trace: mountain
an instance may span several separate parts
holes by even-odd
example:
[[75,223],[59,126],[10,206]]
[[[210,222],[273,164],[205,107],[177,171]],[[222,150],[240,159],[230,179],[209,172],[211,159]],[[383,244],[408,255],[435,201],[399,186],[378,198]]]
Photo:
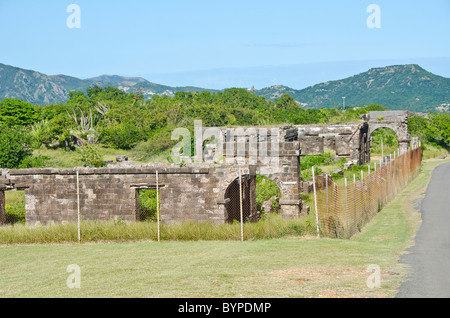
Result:
[[0,64],[0,99],[7,98],[12,98],[21,99],[36,104],[48,104],[66,101],[70,90],[84,90],[93,83],[81,80],[77,78],[63,75],[59,75],[49,76],[35,71],[23,69],[7,65]]
[[343,106],[345,96],[345,106],[362,106],[370,104],[380,104],[392,110],[406,110],[423,112],[448,109],[450,105],[450,79],[433,74],[415,64],[397,65],[378,68],[373,68],[368,71],[340,80],[325,82],[301,90],[297,90],[284,86],[274,86],[255,91],[256,95],[264,96],[269,99],[273,99],[285,93],[289,93],[293,98],[307,108],[318,108]]
[[127,77],[115,75],[104,75],[88,79],[88,81],[96,82],[96,85],[104,87],[105,86],[112,86],[120,89],[126,92],[136,92],[139,90],[144,96],[144,98],[148,98],[155,94],[161,95],[164,94],[170,97],[174,96],[176,92],[185,91],[198,92],[205,91],[216,92],[219,90],[208,89],[196,87],[188,86],[179,87],[175,87],[152,83],[140,77]]
[[[365,72],[339,80],[325,82],[299,90],[281,85],[271,86],[259,90],[251,89],[256,95],[263,96],[273,101],[286,93],[290,94],[302,107],[311,108],[336,107],[342,106],[344,96],[346,106],[362,106],[370,104],[380,104],[392,110],[408,110],[416,112],[443,111],[450,111],[450,78],[442,77],[429,72],[414,63],[405,65],[396,65],[371,69]],[[103,75],[87,79],[81,79],[64,75],[46,75],[38,72],[5,65],[0,63],[0,100],[4,98],[15,98],[24,100],[34,104],[42,104],[63,103],[67,101],[69,92],[73,90],[85,91],[89,87],[95,85],[103,87],[112,86],[127,92],[141,92],[146,99],[155,94],[173,96],[178,91],[203,91],[218,92],[219,90],[208,89],[190,86],[174,87],[153,83],[141,77],[129,77],[114,75]]]
[[88,79],[81,79],[64,75],[48,75],[31,70],[27,70],[16,67],[3,64],[0,63],[0,100],[7,98],[14,98],[24,100],[37,105],[59,103],[63,103],[67,101],[69,97],[69,92],[75,90],[85,91],[90,86],[97,85],[102,87],[111,86],[118,88],[127,92],[136,92],[139,90],[147,99],[155,94],[173,96],[176,92],[183,91],[205,91],[217,92],[214,90],[188,86],[182,87],[173,87],[153,83],[139,77],[127,77],[115,75],[104,75]]

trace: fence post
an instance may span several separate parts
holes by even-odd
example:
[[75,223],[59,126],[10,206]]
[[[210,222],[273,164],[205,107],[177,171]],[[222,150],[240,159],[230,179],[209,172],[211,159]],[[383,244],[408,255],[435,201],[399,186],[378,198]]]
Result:
[[347,178],[344,179],[345,189],[345,209],[346,221],[347,231],[349,231],[348,220],[349,219],[348,212],[348,195],[347,182]]
[[357,224],[357,214],[356,197],[356,176],[354,173],[353,177],[354,191],[353,195],[354,205],[354,212],[355,224]]
[[390,193],[389,184],[390,186],[389,179],[389,175],[390,171],[389,166],[390,166],[388,162],[387,164],[387,157],[386,160],[386,192],[386,196],[385,194],[386,199],[385,203],[386,205],[389,201]]
[[368,194],[369,198],[368,203],[369,203],[368,210],[370,214],[371,210],[371,199],[372,199],[370,191],[371,175],[370,177],[371,172],[370,168],[370,164],[368,164]]
[[157,237],[159,243],[160,241],[160,215],[159,198],[159,183],[158,176],[158,172],[156,169],[156,190],[157,208]]
[[313,183],[314,197],[315,206],[316,218],[317,238],[318,237],[320,238],[319,224],[318,215],[317,199],[316,190],[316,184],[314,166],[312,168]]
[[241,241],[243,241],[243,204],[242,199],[243,201],[242,190],[242,183],[241,168],[239,168],[239,182],[240,200],[240,219],[241,237]]
[[390,174],[389,175],[390,181],[389,179],[390,185],[390,190],[389,192],[391,195],[392,198],[394,193],[393,191],[395,191],[393,185],[393,177],[392,160],[392,154],[390,154],[389,169]]
[[76,171],[77,190],[77,233],[78,241],[80,244],[81,240],[80,225],[80,203],[79,186],[79,173],[80,172]]
[[[334,209],[334,215],[337,216],[338,214],[338,187],[336,183],[333,183],[333,191]],[[328,219],[327,221],[329,221]],[[329,231],[329,228],[328,229]]]
[[378,190],[379,179],[378,176],[379,172],[377,172],[377,165],[378,164],[374,163],[374,167],[375,183],[375,189],[376,207],[376,212],[378,212],[379,204],[379,200],[380,194]]
[[326,175],[325,183],[326,187],[326,200],[327,216],[327,221],[329,216],[328,197],[328,175]]
[[364,216],[365,212],[364,195],[364,183],[363,174],[363,170],[361,170],[361,191],[362,207],[362,213]]

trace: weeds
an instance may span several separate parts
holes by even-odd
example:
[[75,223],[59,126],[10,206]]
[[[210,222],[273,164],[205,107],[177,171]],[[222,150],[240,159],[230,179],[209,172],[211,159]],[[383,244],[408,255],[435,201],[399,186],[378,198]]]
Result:
[[[151,221],[139,222],[125,222],[121,220],[113,220],[109,221],[81,221],[81,242],[123,241],[157,240],[157,224]],[[8,245],[15,244],[38,244],[61,243],[77,243],[77,223],[71,223],[61,224],[32,226],[27,226],[23,224],[7,225],[0,228],[0,244]],[[215,224],[208,222],[184,222],[173,224],[162,224],[160,229],[161,235],[161,240],[186,241],[209,240],[240,240],[240,223],[230,224]],[[313,234],[314,230],[312,224],[314,216],[310,215],[294,219],[283,219],[280,214],[268,214],[261,220],[254,223],[244,223],[244,240],[254,240],[272,238],[280,238],[290,236],[303,236]]]

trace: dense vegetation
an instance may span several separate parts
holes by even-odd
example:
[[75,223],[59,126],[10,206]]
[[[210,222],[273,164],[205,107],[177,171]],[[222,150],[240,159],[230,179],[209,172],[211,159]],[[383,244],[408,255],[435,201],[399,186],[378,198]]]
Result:
[[[0,123],[2,131],[0,138],[1,155],[0,166],[6,168],[13,168],[51,165],[52,161],[44,156],[37,156],[33,149],[59,149],[64,152],[77,154],[77,163],[87,166],[100,166],[104,162],[99,152],[102,148],[129,151],[140,161],[146,161],[158,155],[165,160],[169,151],[177,141],[171,140],[171,132],[178,127],[183,127],[193,130],[194,120],[201,119],[203,126],[271,125],[276,124],[307,124],[340,123],[360,120],[360,116],[372,110],[384,110],[383,106],[375,105],[339,110],[335,108],[311,109],[304,109],[287,93],[273,102],[244,89],[234,88],[215,93],[207,92],[179,92],[173,97],[155,95],[151,100],[144,100],[143,96],[135,93],[126,93],[116,88],[92,86],[85,91],[71,91],[69,100],[65,103],[41,106],[14,99],[4,99],[0,104]],[[419,136],[424,143],[449,150],[450,141],[450,114],[429,114],[429,118],[416,117],[410,118],[409,128],[412,136]]]
[[[83,91],[71,91],[68,102],[42,106],[15,99],[4,99],[0,104],[0,168],[11,168],[47,167],[55,165],[55,153],[62,157],[66,155],[75,158],[64,165],[65,167],[86,166],[104,166],[103,154],[108,150],[116,154],[126,151],[139,161],[160,160],[167,161],[170,150],[177,141],[171,140],[171,132],[178,127],[185,127],[192,131],[196,119],[202,120],[203,126],[231,126],[289,124],[311,124],[338,123],[360,121],[360,116],[372,110],[385,110],[381,105],[372,105],[339,110],[335,108],[311,109],[303,109],[288,93],[272,101],[244,89],[233,88],[220,92],[177,92],[174,97],[155,95],[151,100],[145,100],[142,95],[134,93],[126,93],[116,88],[92,86]],[[429,114],[429,118],[415,117],[409,119],[409,128],[411,136],[419,136],[424,146],[450,150],[450,114],[439,114]],[[342,166],[344,162],[335,160],[331,154],[325,154],[318,156],[309,156],[301,161],[302,178],[306,180],[310,178],[311,166],[331,165]],[[258,176],[257,203],[259,211],[266,201],[280,196],[277,184]],[[142,219],[155,220],[156,194],[152,190],[140,193]],[[380,152],[380,139],[386,147],[395,147],[396,139],[395,133],[380,130],[373,137],[373,149]],[[23,204],[6,206],[8,215],[18,222],[23,222]],[[39,153],[50,150],[55,152],[50,157]],[[271,200],[272,208],[276,209],[276,200]],[[317,174],[323,172],[317,167]]]

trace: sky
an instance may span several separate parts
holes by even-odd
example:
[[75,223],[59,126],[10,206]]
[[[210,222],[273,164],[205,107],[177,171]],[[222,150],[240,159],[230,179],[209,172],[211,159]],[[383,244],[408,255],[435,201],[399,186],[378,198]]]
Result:
[[[313,1],[291,0],[146,0],[109,1],[60,0],[46,1],[0,0],[0,63],[38,71],[47,75],[63,74],[85,79],[105,74],[128,76],[141,76],[152,82],[175,86],[195,85],[208,88],[249,87],[253,85],[258,88],[274,85],[285,85],[299,89],[319,82],[347,77],[377,67],[395,64],[417,64],[438,75],[450,77],[450,0],[391,0],[319,0]],[[72,10],[71,4],[76,5],[77,10]]]

